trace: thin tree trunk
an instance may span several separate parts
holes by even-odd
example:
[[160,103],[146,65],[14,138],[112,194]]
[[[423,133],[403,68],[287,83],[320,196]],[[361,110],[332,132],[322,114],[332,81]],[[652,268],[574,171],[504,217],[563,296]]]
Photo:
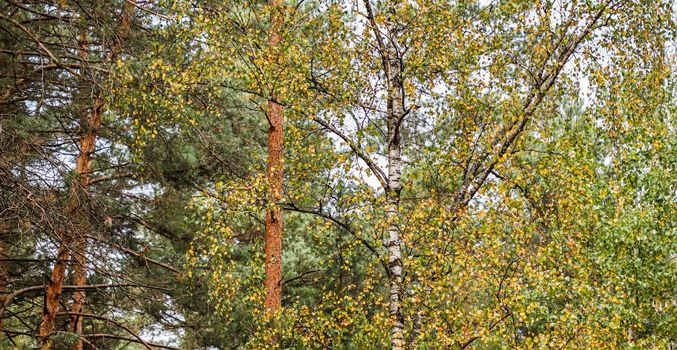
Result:
[[[269,185],[269,198],[270,204],[267,210],[265,226],[265,270],[266,274],[265,283],[266,296],[264,308],[269,312],[273,312],[279,309],[281,305],[281,268],[282,258],[281,254],[282,242],[282,228],[283,220],[282,211],[279,205],[283,198],[282,190],[283,174],[283,126],[284,120],[283,107],[272,99],[268,103],[268,118],[269,122],[268,141],[268,155],[267,174]],[[279,32],[280,18],[275,12],[279,5],[277,0],[273,0],[271,4],[272,10],[271,26],[269,40],[270,49],[274,50],[278,45],[281,39]],[[273,99],[276,97],[273,92]]]
[[[71,233],[61,233],[61,242],[58,250],[56,262],[51,274],[50,283],[48,287],[43,315],[43,320],[39,328],[38,337],[41,341],[43,350],[51,348],[51,343],[49,339],[55,327],[55,322],[71,248],[74,252],[73,259],[74,286],[86,285],[86,253],[87,249],[85,236]],[[91,170],[91,157],[95,148],[97,133],[101,125],[101,119],[104,107],[104,100],[96,95],[90,114],[84,118],[82,124],[86,131],[80,140],[80,151],[76,161],[76,177],[65,213],[70,216],[77,214],[80,207],[80,194],[86,194],[89,185],[89,174]],[[123,41],[127,38],[135,8],[135,1],[125,2],[117,38],[111,48],[108,60],[112,61],[121,53]],[[82,334],[82,317],[78,316],[83,311],[86,295],[84,290],[79,290],[74,293],[71,308],[72,316],[70,320],[70,329],[73,333]],[[87,56],[86,33],[82,33],[80,40],[80,55],[85,62]],[[82,350],[83,346],[82,340],[78,340],[73,346],[73,350]]]
[[[6,241],[11,233],[12,229],[12,225],[9,219],[5,217],[0,217],[0,258],[5,259],[9,256],[6,251]],[[0,264],[0,303],[4,304],[6,296],[7,291],[7,287],[9,283],[9,272],[7,268],[7,264],[4,260]],[[0,314],[0,332],[3,328],[3,320]]]
[[[43,312],[43,320],[39,329],[38,338],[43,342],[42,349],[51,349],[50,336],[55,327],[55,320],[71,250],[74,250],[74,284],[77,286],[86,284],[85,256],[86,250],[86,242],[83,235],[71,230],[62,234],[56,262],[52,271],[46,297],[45,308]],[[87,132],[80,140],[80,152],[77,158],[75,171],[77,176],[73,184],[68,204],[65,210],[66,216],[71,217],[76,221],[80,221],[84,224],[84,216],[81,210],[81,201],[86,196],[89,179],[88,175],[91,170],[91,156],[95,147],[97,132],[101,125],[101,111],[104,103],[98,98],[87,122]],[[74,292],[72,310],[82,310],[85,298],[84,290]],[[71,318],[71,331],[81,333],[82,322],[81,318]],[[83,349],[80,340],[73,347],[77,349]]]
[[[60,237],[61,241],[47,291],[45,306],[43,313],[43,320],[39,328],[38,337],[41,341],[43,350],[52,348],[51,335],[55,328],[55,322],[69,258],[73,250],[74,268],[74,276],[76,285],[85,285],[85,243],[84,236],[72,229],[62,233]],[[97,97],[90,111],[84,111],[80,127],[85,130],[79,141],[79,153],[77,157],[75,170],[76,176],[72,183],[70,196],[65,212],[66,216],[78,224],[87,224],[81,209],[81,202],[86,196],[89,183],[89,174],[91,170],[91,156],[94,151],[97,133],[101,123],[101,110],[104,104]],[[85,291],[75,291],[72,309],[82,310],[85,298]],[[84,60],[88,56],[87,52],[86,33],[82,32],[80,38],[80,57]],[[78,332],[83,324],[80,318],[71,318],[71,330]],[[74,345],[74,349],[82,350],[82,341],[77,341]],[[88,82],[82,81],[84,87]]]
[[[387,45],[387,106],[388,146],[388,187],[386,192],[387,198],[387,235],[385,239],[385,244],[388,250],[388,263],[390,275],[390,313],[392,322],[391,337],[391,350],[401,350],[404,346],[404,323],[401,305],[403,274],[402,243],[398,223],[401,185],[400,181],[402,164],[401,163],[400,126],[405,115],[403,103],[403,91],[401,67],[397,50],[393,39]],[[391,36],[395,37],[391,30]]]
[[[391,350],[400,350],[404,349],[404,319],[401,306],[403,275],[402,242],[398,224],[401,185],[400,181],[402,168],[401,157],[400,127],[405,116],[402,70],[397,41],[397,34],[398,30],[394,22],[388,20],[386,37],[380,30],[370,0],[364,0],[368,20],[378,45],[379,52],[382,60],[384,74],[386,78],[386,90],[387,153],[388,171],[385,192],[387,201],[386,208],[387,231],[383,241],[388,251],[389,295],[389,305],[391,321]],[[394,14],[394,8],[393,11],[385,10],[390,15]]]
[[[88,122],[88,128],[87,133],[81,141],[81,155],[77,161],[85,163],[82,166],[86,171],[81,178],[82,188],[86,191],[89,186],[89,176],[87,175],[91,169],[91,155],[95,148],[97,132],[101,125],[101,119],[104,108],[104,101],[98,95],[94,101],[91,117]],[[72,266],[74,277],[73,285],[77,286],[82,286],[86,285],[86,263],[87,241],[84,235],[77,235],[73,246],[74,250],[72,261]],[[130,2],[125,2],[117,37],[112,46],[108,59],[110,61],[114,60],[121,53],[122,45],[128,34],[135,8],[135,1]],[[83,289],[74,292],[73,297],[73,301],[70,310],[71,315],[70,320],[70,332],[77,334],[83,334],[83,318],[81,315],[84,311],[84,306],[86,299],[86,291]],[[72,346],[72,350],[83,350],[84,342],[79,338]],[[87,58],[87,48],[82,40],[83,44],[81,54],[83,58]]]
[[[89,173],[91,170],[91,156],[95,148],[97,133],[101,125],[101,116],[103,108],[103,100],[96,98],[87,125],[87,131],[84,137],[80,141],[81,152],[78,158],[76,167],[82,169],[83,173],[79,173],[82,192],[86,193],[89,187]],[[86,285],[86,262],[87,242],[84,234],[81,233],[74,236],[72,263],[74,278],[73,285],[80,286]],[[76,313],[82,313],[86,297],[85,290],[74,291],[73,300],[70,311]],[[78,334],[82,334],[82,326],[83,318],[77,315],[71,316],[70,325],[71,332]],[[77,340],[73,345],[73,350],[82,350],[83,344],[82,340]],[[82,222],[85,228],[89,226],[84,218]]]
[[[73,285],[80,286],[86,285],[86,240],[79,236],[74,246],[74,253],[72,259],[74,274]],[[71,314],[70,321],[70,332],[77,334],[82,334],[83,326],[83,319],[79,314],[84,311],[84,305],[86,298],[86,294],[85,290],[76,290],[73,295],[73,301],[70,310],[70,312],[78,314]],[[84,342],[79,338],[72,346],[72,350],[82,350]]]
[[[80,126],[86,129],[85,133],[80,140],[80,152],[76,162],[76,169],[82,170],[78,173],[80,188],[81,192],[86,195],[89,187],[89,174],[91,170],[91,156],[95,148],[97,133],[101,123],[101,113],[103,106],[103,101],[96,96],[91,111],[85,112]],[[73,285],[80,286],[86,284],[86,240],[84,234],[77,232],[73,235],[71,266],[74,278]],[[70,311],[80,313],[83,311],[86,295],[85,290],[79,290],[74,292],[73,299]],[[76,314],[72,314],[70,318],[70,332],[77,334],[82,334],[82,328],[83,322],[82,317]],[[87,35],[84,31],[80,39],[80,57],[86,60],[88,56]],[[72,350],[83,350],[83,341],[79,339],[72,346]],[[81,215],[81,223],[84,227],[82,229],[86,230],[88,226],[87,220]],[[83,86],[87,84],[87,81],[82,81]]]
[[404,344],[403,339],[403,316],[401,308],[401,302],[403,275],[403,267],[401,247],[401,240],[398,221],[401,184],[400,185],[401,163],[401,157],[399,139],[394,142],[390,142],[388,153],[388,172],[389,176],[388,180],[387,201],[387,235],[384,243],[388,250],[388,266],[390,274],[390,312],[392,324],[391,335],[391,348],[394,350],[401,350]]
[[50,338],[55,326],[55,321],[63,286],[68,260],[70,256],[68,246],[65,235],[62,234],[56,261],[51,273],[50,280],[45,298],[45,302],[42,319],[38,333],[38,338],[42,344],[42,350],[51,349],[52,344]]

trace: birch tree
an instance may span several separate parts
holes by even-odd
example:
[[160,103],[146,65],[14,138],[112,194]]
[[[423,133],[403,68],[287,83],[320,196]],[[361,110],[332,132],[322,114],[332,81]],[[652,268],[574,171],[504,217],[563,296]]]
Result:
[[[288,347],[307,348],[466,348],[603,347],[618,336],[619,313],[608,320],[593,310],[600,295],[612,295],[611,289],[600,288],[587,245],[601,214],[591,183],[600,163],[588,158],[585,133],[571,138],[571,128],[579,127],[585,113],[566,109],[589,91],[604,89],[603,77],[614,71],[624,75],[631,62],[644,62],[647,51],[664,53],[675,28],[655,19],[670,11],[668,2],[589,1],[585,2],[362,2],[354,3],[297,3],[284,5],[284,27],[276,50],[269,50],[271,5],[218,2],[197,6],[189,2],[177,2],[178,13],[175,24],[189,52],[199,52],[187,70],[158,61],[156,77],[174,71],[166,99],[141,97],[134,104],[161,106],[156,113],[188,124],[208,120],[217,109],[205,102],[199,120],[186,113],[186,90],[207,86],[218,94],[235,93],[244,101],[239,107],[264,117],[272,92],[285,114],[285,195],[274,203],[286,209],[285,240],[298,250],[287,255],[293,263],[279,280],[284,285],[305,282],[306,289],[291,286],[274,321],[265,317],[267,285],[262,231],[271,205],[268,175],[261,146],[246,150],[251,162],[242,178],[216,178],[196,191],[194,206],[202,227],[187,257],[196,274],[209,282],[211,300],[229,329],[239,330],[226,342],[252,348]],[[663,57],[649,65],[667,76],[671,70]],[[602,95],[584,99],[594,109],[610,100]],[[268,121],[242,116],[255,129]],[[304,258],[313,262],[312,269],[296,261]],[[603,304],[614,310],[614,296]]]

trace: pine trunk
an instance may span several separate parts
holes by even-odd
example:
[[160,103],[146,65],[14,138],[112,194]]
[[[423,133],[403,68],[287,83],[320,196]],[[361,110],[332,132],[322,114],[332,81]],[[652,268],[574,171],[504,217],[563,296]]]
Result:
[[[75,251],[72,258],[74,277],[73,285],[82,286],[86,285],[86,250],[87,252],[86,241],[84,238],[78,237],[74,247]],[[73,295],[73,301],[70,310],[72,314],[70,320],[70,330],[72,333],[81,335],[83,330],[83,318],[78,314],[82,314],[84,310],[84,305],[86,298],[86,292],[83,290],[76,290]],[[72,346],[72,350],[82,350],[84,344],[82,340],[78,339]]]
[[[84,286],[84,240],[81,234],[72,229],[60,234],[60,243],[55,264],[52,271],[46,297],[43,313],[43,319],[38,332],[38,337],[42,344],[42,349],[50,349],[52,345],[50,338],[55,329],[55,323],[68,263],[72,251],[74,251],[73,257],[76,265],[75,278],[77,284],[79,278]],[[79,151],[76,161],[75,172],[76,176],[71,185],[71,191],[65,214],[77,225],[86,223],[81,207],[82,200],[86,197],[91,169],[91,156],[95,148],[97,132],[101,123],[100,111],[102,107],[101,99],[97,99],[90,112],[85,111],[80,125],[84,132],[79,141]],[[80,56],[83,60],[87,60],[87,52],[86,33],[83,32],[80,37]],[[74,302],[72,308],[82,309],[82,304],[84,300],[84,291],[77,291],[74,296]],[[73,347],[81,350],[82,345],[79,340]],[[82,323],[77,320],[71,320],[71,328],[74,328],[73,324]],[[83,81],[81,85],[86,86],[87,82]],[[80,252],[78,248],[83,248]]]
[[[265,301],[265,309],[269,312],[274,312],[281,307],[281,259],[283,214],[279,204],[283,198],[282,192],[283,172],[283,127],[284,119],[282,106],[271,99],[268,103],[268,118],[269,122],[268,139],[268,155],[267,174],[269,185],[269,200],[270,204],[267,210],[265,226],[265,270],[266,274],[265,283],[266,296]],[[273,0],[271,4],[272,10],[271,26],[269,40],[270,49],[274,51],[281,39],[279,32],[280,20],[275,12],[278,8],[277,0]],[[273,99],[276,97],[273,92]]]
[[[11,233],[12,227],[10,220],[7,218],[0,217],[0,259],[5,259],[9,257],[6,251],[6,241]],[[0,304],[4,304],[6,296],[5,295],[7,291],[7,287],[9,283],[9,272],[5,261],[0,261]],[[3,328],[3,320],[4,319],[0,318],[0,332]]]
[[[77,168],[82,169],[83,173],[78,173],[80,177],[80,188],[86,195],[89,185],[89,174],[91,170],[91,157],[95,148],[97,133],[101,125],[101,117],[103,106],[103,101],[97,98],[92,109],[90,117],[87,123],[87,132],[80,142],[81,151],[77,161]],[[75,234],[74,238],[72,262],[74,279],[73,284],[77,286],[82,286],[86,285],[86,261],[87,243],[85,237],[81,234]],[[84,290],[74,291],[70,312],[79,314],[83,312],[86,295]],[[82,334],[82,317],[77,315],[71,316],[70,325],[71,332],[78,334]],[[73,350],[82,350],[83,346],[83,342],[79,340],[72,346]],[[83,216],[82,224],[87,228],[86,220]]]
[[50,276],[50,281],[45,298],[45,302],[42,319],[38,333],[38,338],[42,344],[41,348],[44,350],[51,349],[52,346],[50,338],[55,328],[55,321],[60,299],[68,261],[70,256],[68,246],[65,235],[61,235],[61,241],[56,260]]
[[[104,107],[104,102],[100,97],[96,97],[91,113],[91,118],[87,121],[88,125],[87,133],[81,140],[81,153],[77,160],[79,168],[80,162],[84,163],[81,166],[85,172],[81,173],[81,187],[86,193],[89,183],[89,173],[91,170],[91,155],[95,148],[97,132],[101,125],[101,119]],[[86,285],[86,262],[87,242],[83,235],[76,235],[73,246],[74,250],[72,258],[72,266],[74,278],[73,283],[76,286],[82,286]],[[123,41],[126,39],[130,28],[135,9],[135,1],[131,1],[124,4],[118,35],[112,46],[108,59],[112,61],[121,53]],[[84,306],[86,299],[86,293],[84,289],[74,292],[71,308],[70,331],[76,334],[82,335],[83,331],[83,318],[80,314],[84,313]],[[72,346],[72,350],[82,350],[84,345],[83,341],[79,339]],[[87,48],[84,44],[84,37],[83,36],[81,54],[82,58],[87,58]]]

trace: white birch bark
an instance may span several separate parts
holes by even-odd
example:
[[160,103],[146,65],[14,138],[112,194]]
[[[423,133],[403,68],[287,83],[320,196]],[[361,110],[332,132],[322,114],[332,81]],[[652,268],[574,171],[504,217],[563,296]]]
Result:
[[402,168],[401,157],[400,127],[404,114],[401,66],[398,53],[393,38],[386,44],[387,50],[387,114],[388,140],[388,186],[386,191],[387,199],[387,234],[385,238],[385,244],[388,250],[388,264],[390,275],[390,313],[392,321],[391,338],[391,350],[401,350],[404,346],[404,326],[401,305],[403,274],[402,242],[398,223],[401,185],[401,172]]

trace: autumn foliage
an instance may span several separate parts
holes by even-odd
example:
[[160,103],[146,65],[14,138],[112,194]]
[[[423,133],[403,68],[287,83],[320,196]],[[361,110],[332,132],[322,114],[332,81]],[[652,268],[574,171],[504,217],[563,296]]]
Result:
[[1,348],[150,349],[674,349],[677,330],[676,130],[675,109],[677,10],[671,1],[618,0],[564,1],[238,1],[70,1],[26,1],[2,5],[0,117],[0,290]]

